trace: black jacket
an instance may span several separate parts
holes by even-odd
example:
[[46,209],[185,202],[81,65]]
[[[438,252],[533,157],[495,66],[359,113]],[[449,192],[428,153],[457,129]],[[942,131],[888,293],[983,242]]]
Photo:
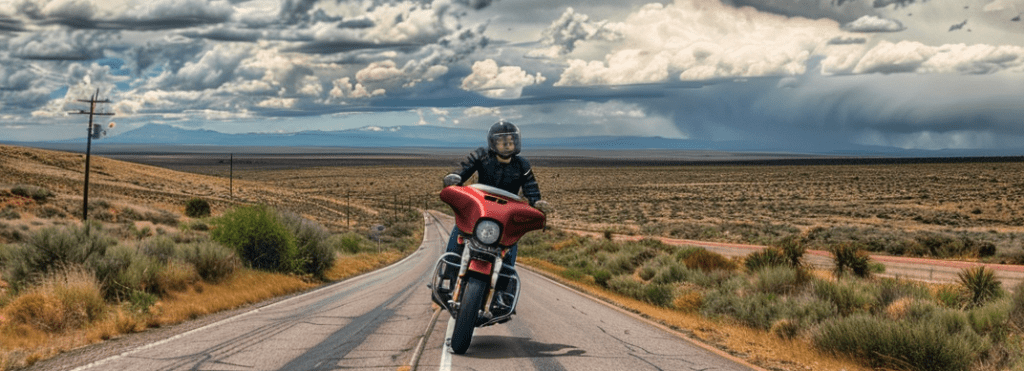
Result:
[[461,162],[461,167],[452,172],[460,176],[464,183],[475,173],[479,174],[477,182],[483,184],[499,188],[514,194],[519,194],[520,188],[531,206],[537,201],[541,199],[540,191],[529,162],[525,159],[517,155],[513,156],[508,164],[500,163],[496,157],[485,148],[481,147],[470,153],[465,161]]

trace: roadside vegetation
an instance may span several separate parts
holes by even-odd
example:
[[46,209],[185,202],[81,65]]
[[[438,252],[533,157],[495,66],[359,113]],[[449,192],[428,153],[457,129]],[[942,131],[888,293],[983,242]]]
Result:
[[[353,229],[333,233],[318,223],[291,212],[265,205],[239,205],[213,217],[203,202],[191,200],[187,208],[196,218],[180,219],[172,215],[154,214],[167,225],[172,217],[178,225],[164,229],[140,228],[122,212],[115,216],[120,223],[93,220],[86,223],[70,222],[18,233],[17,242],[0,246],[0,370],[22,367],[72,348],[151,328],[168,325],[317,286],[382,267],[416,249],[422,234],[422,216],[414,210],[395,214],[388,229],[377,235],[367,230]],[[36,203],[46,202],[46,192],[36,189],[23,192]],[[16,187],[9,194],[23,193]],[[99,210],[108,209],[111,205],[100,205]]]
[[[958,284],[932,285],[909,280],[873,277],[872,265],[861,244],[841,243],[830,247],[837,270],[829,272],[812,271],[802,263],[805,241],[789,238],[769,248],[736,261],[698,247],[670,246],[652,238],[628,243],[587,237],[551,230],[545,233],[530,233],[519,243],[524,262],[555,272],[562,279],[593,286],[681,315],[697,315],[720,324],[739,325],[791,343],[792,348],[812,348],[821,353],[854,360],[864,367],[903,370],[987,370],[1024,369],[1024,287],[1010,293],[994,278],[992,270],[982,268],[963,270]],[[760,350],[781,357],[775,343]],[[705,340],[714,344],[721,337],[712,336]]]

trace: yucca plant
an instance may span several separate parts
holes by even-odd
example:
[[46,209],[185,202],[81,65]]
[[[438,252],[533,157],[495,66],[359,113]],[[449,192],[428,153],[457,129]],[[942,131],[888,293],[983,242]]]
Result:
[[978,266],[976,267],[963,269],[958,275],[960,284],[966,289],[970,298],[969,305],[973,307],[979,306],[992,299],[1002,296],[1001,282],[996,279],[994,270],[988,268],[984,266]]
[[834,272],[837,277],[841,277],[848,269],[855,275],[862,278],[866,278],[871,275],[870,264],[870,255],[853,243],[841,243],[834,246],[831,251],[833,255],[834,268]]

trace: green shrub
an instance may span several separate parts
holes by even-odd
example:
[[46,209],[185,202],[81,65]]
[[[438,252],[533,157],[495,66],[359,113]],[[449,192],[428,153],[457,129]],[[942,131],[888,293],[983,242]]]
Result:
[[995,343],[1002,343],[1007,337],[1009,333],[1010,313],[1012,300],[1003,299],[1003,300],[994,301],[978,307],[974,308],[967,312],[967,318],[973,330],[980,335],[988,335]]
[[764,268],[787,265],[788,261],[785,256],[782,250],[777,248],[766,248],[747,255],[744,260],[744,264],[749,272],[755,272]]
[[104,231],[99,223],[90,222],[83,225],[63,228],[50,227],[39,230],[29,236],[24,244],[16,245],[4,250],[3,265],[3,278],[16,290],[24,287],[33,277],[44,275],[59,267],[85,264],[92,258],[103,255],[108,248],[116,244],[116,240]]
[[361,234],[352,232],[346,233],[329,237],[329,245],[334,247],[335,250],[345,253],[352,254],[357,254],[363,252],[367,252],[376,249],[367,238]]
[[692,254],[699,251],[706,249],[700,247],[690,246],[684,246],[676,251],[673,255],[675,259],[679,261],[683,261]]
[[23,197],[30,198],[40,203],[45,202],[54,196],[52,192],[47,189],[38,187],[26,186],[17,186],[12,188],[10,192],[15,195]]
[[612,278],[612,274],[607,270],[603,268],[597,268],[592,271],[591,274],[597,284],[607,287],[608,285],[608,281]]
[[810,294],[804,294],[798,296],[792,297],[788,302],[790,312],[789,317],[801,325],[801,327],[811,327],[827,320],[835,318],[838,314],[838,309],[832,302],[822,299]]
[[232,250],[214,242],[207,241],[188,245],[180,248],[183,259],[191,264],[195,267],[196,271],[203,280],[210,282],[218,282],[223,279],[232,275],[240,264],[238,259]]
[[155,294],[140,290],[133,290],[128,293],[127,294],[126,298],[130,308],[138,312],[146,312],[148,308],[155,304],[159,300],[159,296]]
[[211,207],[208,201],[204,199],[200,198],[192,198],[187,201],[185,209],[185,215],[191,218],[202,218],[207,217],[211,215]]
[[757,292],[741,295],[736,291],[731,289],[719,289],[709,291],[705,296],[701,311],[704,315],[713,316],[726,316],[736,319],[748,326],[767,331],[776,321],[786,318],[789,314],[790,304],[780,296],[776,295]]
[[1001,282],[995,276],[995,271],[984,266],[978,266],[976,267],[963,269],[958,275],[959,282],[962,287],[967,290],[969,297],[969,304],[972,306],[979,306],[992,299],[1002,296]]
[[1024,282],[1016,286],[1011,297],[1008,319],[1020,330],[1024,331]]
[[645,281],[649,281],[654,278],[657,273],[656,267],[650,265],[646,265],[638,271],[638,276]]
[[778,241],[775,245],[775,247],[781,250],[782,254],[788,262],[791,267],[798,268],[803,268],[803,255],[805,254],[806,250],[803,239],[797,235],[790,235]]
[[39,209],[36,213],[38,217],[45,219],[62,218],[67,217],[64,211],[58,208],[49,206],[44,206]]
[[659,284],[649,283],[644,285],[643,290],[643,300],[655,305],[666,307],[670,307],[672,304],[675,297],[673,285],[667,284]]
[[963,286],[957,285],[943,285],[937,289],[935,296],[936,300],[945,307],[950,308],[963,308],[968,306],[968,298]]
[[988,344],[976,334],[970,331],[949,332],[944,323],[929,321],[891,321],[865,314],[858,314],[824,323],[813,337],[814,344],[822,350],[843,355],[851,354],[866,361],[871,367],[893,369],[903,369],[937,371],[952,370],[968,370],[977,356],[988,348]]
[[690,275],[690,270],[685,265],[675,262],[660,266],[657,272],[651,281],[653,283],[674,283],[684,281],[688,279]]
[[8,220],[16,220],[21,218],[21,214],[16,211],[13,207],[9,206],[1,210],[0,211],[0,218]]
[[800,283],[800,277],[796,268],[790,267],[787,264],[782,266],[771,266],[763,268],[755,272],[754,281],[754,288],[760,292],[772,294],[787,294],[795,291]]
[[102,285],[105,296],[109,299],[114,299],[118,300],[127,299],[133,291],[147,291],[153,293],[157,288],[157,273],[163,268],[157,259],[146,255],[138,251],[135,247],[124,245],[117,245],[108,249],[103,256],[92,259],[89,264],[94,270]]
[[814,292],[817,297],[830,302],[834,304],[841,315],[846,316],[857,312],[866,311],[873,307],[876,302],[876,298],[867,285],[854,281],[847,280],[838,282],[820,280],[815,282],[814,287]]
[[875,283],[878,289],[877,302],[879,308],[884,308],[901,298],[926,299],[931,299],[930,289],[923,283],[917,281],[902,279],[886,278],[882,278]]
[[643,283],[636,280],[631,275],[627,275],[618,275],[613,277],[607,281],[607,286],[612,290],[621,294],[638,299],[643,300],[645,295],[643,290],[644,290]]
[[139,251],[146,255],[154,258],[162,264],[166,264],[170,260],[178,255],[178,250],[175,241],[169,237],[165,236],[158,236],[139,241]]
[[297,249],[297,259],[298,269],[303,273],[310,274],[324,280],[326,271],[333,265],[337,255],[328,242],[330,233],[320,224],[289,212],[280,212],[279,216],[282,222],[288,229],[294,237]]
[[568,268],[564,270],[559,274],[563,277],[574,281],[578,281],[582,279],[585,275],[583,272],[576,268]]
[[272,271],[293,272],[297,269],[296,259],[297,253],[295,240],[273,209],[265,205],[244,206],[233,209],[213,221],[214,228],[210,231],[212,240],[234,249],[243,262],[253,268]]
[[621,251],[611,254],[603,252],[598,255],[598,260],[604,260],[602,266],[606,269],[613,275],[619,275],[632,273],[636,268],[635,255],[628,251]]
[[689,254],[683,261],[688,268],[701,270],[707,272],[715,270],[734,271],[738,268],[736,263],[720,254],[709,251],[705,249],[700,249]]
[[853,243],[841,243],[832,247],[831,252],[833,254],[834,272],[837,277],[840,277],[848,271],[859,277],[865,278],[871,276],[870,263],[870,255],[858,245]]

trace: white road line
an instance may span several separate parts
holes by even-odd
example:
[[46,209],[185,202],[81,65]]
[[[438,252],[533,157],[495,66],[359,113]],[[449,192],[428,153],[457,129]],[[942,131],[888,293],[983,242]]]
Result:
[[449,319],[444,342],[441,348],[442,355],[441,356],[441,360],[439,368],[439,371],[451,371],[451,363],[452,359],[451,354],[449,351],[450,346],[449,345],[454,331],[455,321],[454,317],[449,317]]

